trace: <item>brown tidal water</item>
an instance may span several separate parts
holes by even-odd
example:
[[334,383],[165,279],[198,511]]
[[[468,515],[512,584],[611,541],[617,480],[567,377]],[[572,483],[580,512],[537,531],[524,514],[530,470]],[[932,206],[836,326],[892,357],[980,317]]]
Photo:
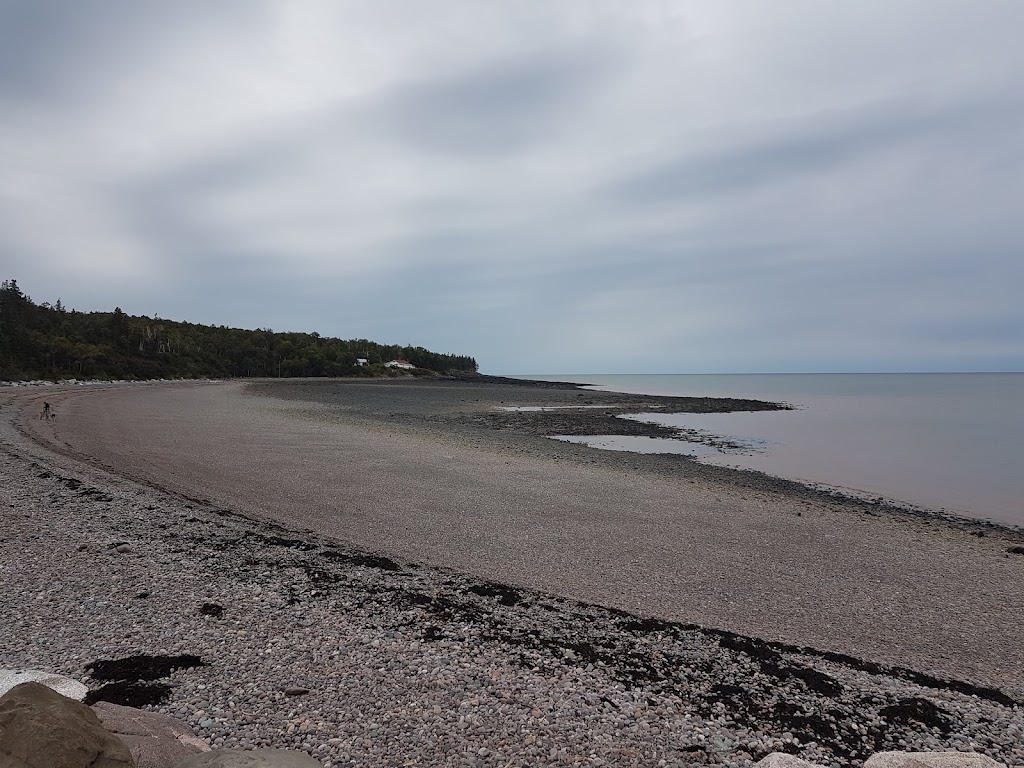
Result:
[[590,375],[530,376],[589,383],[597,390],[666,395],[727,396],[783,401],[795,406],[793,411],[753,412],[718,414],[635,414],[636,418],[725,438],[742,448],[721,450],[686,441],[654,440],[623,442],[601,435],[589,444],[605,449],[694,454],[699,461],[762,471],[777,476],[836,487],[972,517],[1024,526],[1024,373],[955,373],[945,374]]

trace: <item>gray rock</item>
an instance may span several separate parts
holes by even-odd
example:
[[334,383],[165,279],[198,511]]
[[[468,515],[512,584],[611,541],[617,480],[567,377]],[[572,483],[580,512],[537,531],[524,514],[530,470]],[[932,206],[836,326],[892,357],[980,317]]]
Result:
[[100,702],[92,706],[104,727],[123,741],[128,747],[139,768],[170,768],[191,755],[209,751],[208,743],[193,734],[186,725],[167,715],[130,708],[106,702]]
[[299,696],[308,694],[310,692],[308,688],[303,687],[299,686],[286,687],[284,691],[285,695],[290,696]]
[[864,768],[1007,768],[1002,764],[987,756],[975,753],[950,751],[942,752],[883,752],[872,755],[865,763]]
[[219,750],[189,757],[174,768],[321,768],[321,763],[304,753],[289,750],[273,749],[257,749],[252,751],[236,750]]
[[87,706],[63,696],[40,683],[30,682],[20,684],[0,697],[0,765],[4,768],[135,768],[135,763],[127,746],[102,726],[97,715]]
[[756,768],[824,768],[821,766],[801,759],[790,754],[778,752],[773,752],[762,759],[755,764]]
[[10,669],[0,669],[0,696],[20,684],[27,682],[37,682],[68,698],[81,701],[88,692],[88,688],[80,682],[70,678],[52,673],[38,670]]

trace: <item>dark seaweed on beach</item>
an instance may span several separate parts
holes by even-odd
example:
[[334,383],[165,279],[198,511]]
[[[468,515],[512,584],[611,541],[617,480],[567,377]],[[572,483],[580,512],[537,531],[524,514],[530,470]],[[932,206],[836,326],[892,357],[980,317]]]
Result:
[[200,608],[200,614],[217,618],[222,616],[224,612],[224,608],[220,604],[208,602],[204,602]]
[[89,691],[84,698],[84,704],[91,705],[101,701],[133,708],[157,705],[163,703],[170,697],[171,687],[162,683],[147,682],[115,681],[104,685],[98,689]]
[[166,677],[176,670],[205,666],[204,662],[197,656],[188,654],[174,656],[162,655],[137,655],[119,659],[99,660],[87,664],[86,668],[95,680],[153,680]]
[[435,626],[428,626],[423,629],[422,639],[426,642],[433,642],[444,638],[444,632],[439,628]]
[[168,676],[176,670],[205,666],[204,662],[197,656],[188,654],[174,656],[142,654],[119,659],[97,660],[85,666],[93,679],[109,681],[97,689],[91,690],[86,694],[85,703],[92,704],[101,701],[132,707],[137,707],[160,704],[169,698],[171,689],[169,685],[152,681]]
[[272,535],[263,535],[250,532],[247,534],[247,538],[264,545],[271,546],[282,547],[304,551],[309,551],[317,549],[317,545],[311,543],[298,538],[288,538]]
[[937,705],[930,701],[917,697],[912,697],[901,700],[897,703],[880,709],[879,714],[891,722],[905,724],[919,723],[930,728],[936,728],[945,734],[950,732],[952,725],[947,713]]
[[519,603],[521,599],[521,595],[519,591],[511,587],[493,582],[487,582],[479,584],[471,585],[467,590],[479,596],[496,598],[501,605],[511,606]]
[[621,622],[619,626],[624,630],[646,634],[670,631],[679,627],[678,626],[666,621],[650,618],[642,618],[640,619],[633,619]]
[[401,570],[400,566],[391,559],[380,555],[352,552],[341,552],[337,550],[325,550],[319,554],[325,558],[333,561],[362,567],[375,568],[388,571],[397,571]]

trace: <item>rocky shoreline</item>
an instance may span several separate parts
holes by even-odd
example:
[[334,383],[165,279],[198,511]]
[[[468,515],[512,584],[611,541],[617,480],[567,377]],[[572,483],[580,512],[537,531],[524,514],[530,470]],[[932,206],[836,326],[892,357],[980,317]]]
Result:
[[662,621],[354,549],[328,537],[255,520],[127,480],[44,449],[17,433],[5,419],[0,428],[0,483],[8,491],[2,508],[5,632],[0,635],[0,657],[5,665],[49,669],[85,681],[97,698],[149,707],[182,720],[215,747],[280,747],[305,751],[325,765],[695,765],[748,766],[772,751],[785,751],[823,765],[858,765],[872,752],[909,749],[974,751],[1011,765],[1024,764],[1024,707],[1006,691],[689,624]]
[[725,486],[772,493],[784,498],[843,505],[855,514],[907,516],[949,524],[979,536],[994,530],[1024,542],[1024,527],[925,508],[898,500],[770,475],[759,471],[701,463],[688,455],[648,454],[569,447],[549,439],[553,436],[583,436],[604,435],[677,439],[738,449],[722,436],[621,417],[644,412],[683,413],[718,413],[793,410],[793,403],[731,398],[654,396],[589,390],[577,383],[476,375],[414,381],[400,379],[391,381],[261,380],[248,384],[245,391],[296,403],[327,404],[344,409],[347,419],[400,425],[404,428],[437,436],[454,434],[484,440],[496,446],[559,458],[580,456],[581,449],[588,462],[612,468],[669,475],[685,475]]
[[[791,403],[719,397],[675,397],[592,391],[581,383],[523,379],[481,374],[451,374],[423,378],[403,377],[344,379],[258,379],[246,381],[245,392],[302,404],[329,404],[346,412],[348,420],[392,425],[437,436],[483,437],[496,446],[556,457],[579,456],[580,448],[551,442],[551,436],[586,436],[601,435],[679,439],[727,449],[744,449],[723,436],[626,417],[643,412],[704,413],[793,410]],[[683,466],[687,475],[725,486],[777,494],[790,499],[843,505],[856,514],[909,516],[949,524],[979,537],[994,531],[1024,545],[1024,527],[919,506],[906,502],[819,483],[793,480],[748,469],[700,463],[688,455],[652,454],[583,449],[589,463],[635,471],[677,474]],[[52,390],[58,398],[78,389],[142,386],[218,384],[215,380],[159,380],[145,381],[60,381],[0,382],[0,391]],[[355,394],[351,402],[340,403],[330,389],[343,385],[346,396]],[[422,400],[417,396],[426,390],[430,395]],[[515,403],[529,403],[528,408],[515,407]],[[32,437],[31,431],[22,429],[23,436]]]

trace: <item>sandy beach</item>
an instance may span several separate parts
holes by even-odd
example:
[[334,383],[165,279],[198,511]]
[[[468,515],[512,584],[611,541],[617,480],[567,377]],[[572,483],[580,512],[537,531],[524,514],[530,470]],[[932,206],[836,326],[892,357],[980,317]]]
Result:
[[321,382],[123,386],[53,395],[60,419],[50,424],[24,417],[20,425],[41,441],[123,475],[229,510],[322,535],[390,556],[668,620],[691,623],[906,667],[1024,695],[1024,648],[1018,640],[1024,609],[1024,557],[1006,552],[1021,541],[1012,532],[970,531],[938,521],[802,492],[789,484],[707,467],[675,457],[616,454],[548,440],[513,422],[501,407],[594,403],[626,408],[613,397],[566,390],[412,380],[396,382]]

